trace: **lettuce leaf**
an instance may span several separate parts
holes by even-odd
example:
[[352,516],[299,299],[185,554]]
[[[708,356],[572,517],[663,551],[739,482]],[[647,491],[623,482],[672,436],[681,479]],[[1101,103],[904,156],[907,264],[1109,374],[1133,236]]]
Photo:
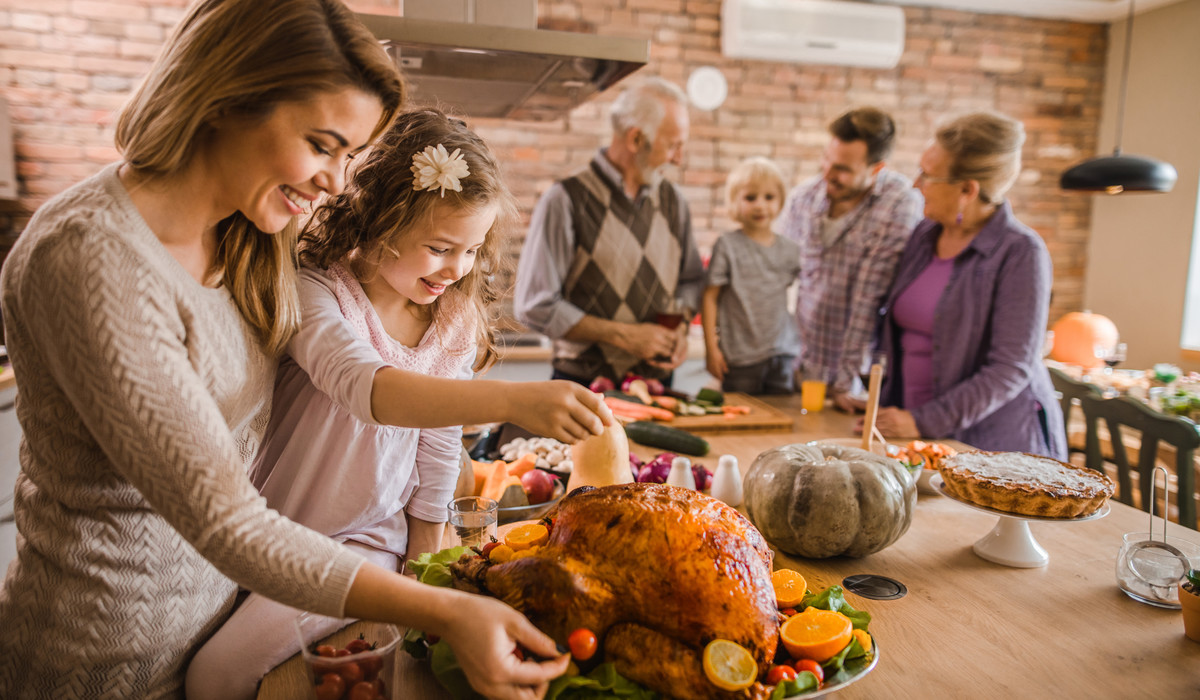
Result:
[[815,608],[840,612],[851,620],[854,628],[866,630],[872,616],[864,611],[858,611],[845,600],[843,587],[836,585],[832,585],[820,592],[807,594],[801,604],[795,609],[802,610],[810,606]]
[[586,675],[564,676],[554,679],[551,683],[544,700],[601,700],[605,698],[627,698],[631,700],[657,700],[660,696],[655,692],[645,688],[619,674],[612,663],[604,663],[593,669]]
[[462,555],[470,551],[468,547],[460,546],[439,551],[435,553],[423,553],[415,560],[409,560],[407,565],[421,583],[442,587],[450,587],[452,579],[448,565],[459,560]]
[[784,681],[776,685],[771,694],[769,700],[782,700],[789,697],[810,692],[818,689],[820,684],[816,676],[811,671],[803,671],[798,674],[796,679]]

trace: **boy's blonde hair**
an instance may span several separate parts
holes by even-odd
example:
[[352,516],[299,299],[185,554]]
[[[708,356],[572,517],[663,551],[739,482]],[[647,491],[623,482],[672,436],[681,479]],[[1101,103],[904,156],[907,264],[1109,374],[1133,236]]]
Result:
[[772,161],[764,157],[751,157],[741,162],[730,172],[726,182],[726,202],[732,208],[739,191],[750,184],[763,184],[774,187],[780,197],[781,205],[786,193],[786,185],[782,170]]
[[[507,276],[500,273],[507,262],[502,253],[505,240],[518,221],[517,205],[503,178],[500,167],[485,142],[462,121],[430,107],[403,112],[355,166],[344,191],[318,208],[300,236],[300,260],[304,264],[324,270],[334,263],[346,263],[355,269],[358,262],[378,263],[383,258],[395,256],[403,240],[428,226],[437,208],[471,212],[495,204],[498,214],[478,251],[472,269],[431,304],[434,324],[443,323],[447,308],[474,307],[480,350],[475,367],[476,371],[486,368],[497,359],[494,323],[501,291],[499,281]],[[450,154],[459,149],[469,168],[469,174],[460,180],[461,191],[414,190],[413,157],[427,147],[441,144]]]
[[[251,120],[265,119],[282,103],[305,101],[323,93],[354,87],[378,98],[384,110],[374,133],[382,131],[404,99],[404,87],[398,70],[374,37],[340,0],[203,0],[193,5],[162,49],[149,73],[119,116],[115,144],[132,170],[144,177],[169,177],[188,165],[212,132],[216,119],[233,116]],[[261,231],[239,211],[218,224],[218,251],[207,281],[226,285],[242,315],[270,353],[279,354],[299,326],[300,312],[296,285],[295,246],[298,224],[293,220],[280,233]]]

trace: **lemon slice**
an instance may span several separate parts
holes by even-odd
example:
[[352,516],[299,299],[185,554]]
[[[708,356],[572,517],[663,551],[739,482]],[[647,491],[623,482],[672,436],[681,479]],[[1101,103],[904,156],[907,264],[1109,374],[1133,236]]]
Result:
[[703,668],[709,680],[720,689],[728,691],[736,691],[747,688],[755,682],[758,674],[758,666],[750,652],[741,645],[729,640],[715,639],[706,646],[703,653]]

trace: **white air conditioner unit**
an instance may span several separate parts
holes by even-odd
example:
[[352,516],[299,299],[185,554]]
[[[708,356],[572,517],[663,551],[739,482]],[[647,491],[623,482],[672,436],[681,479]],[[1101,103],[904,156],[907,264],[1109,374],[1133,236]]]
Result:
[[895,68],[903,52],[905,33],[905,17],[901,7],[834,0],[724,0],[722,4],[721,46],[725,56],[775,61],[885,68]]

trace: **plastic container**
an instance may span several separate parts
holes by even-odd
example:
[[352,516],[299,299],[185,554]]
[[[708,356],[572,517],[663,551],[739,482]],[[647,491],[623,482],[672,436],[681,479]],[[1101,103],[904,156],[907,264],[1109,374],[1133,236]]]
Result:
[[[330,617],[304,612],[295,619],[296,632],[301,646],[301,654],[311,682],[309,698],[327,697],[350,698],[356,685],[369,683],[376,699],[391,700],[396,673],[396,647],[401,638],[398,627],[390,624]],[[342,656],[327,656],[320,654],[318,650],[334,652],[346,649],[361,636],[367,646],[372,648]],[[354,697],[367,696],[365,684]],[[324,684],[327,688],[318,695],[318,687]],[[337,688],[341,688],[340,696],[333,693]]]

